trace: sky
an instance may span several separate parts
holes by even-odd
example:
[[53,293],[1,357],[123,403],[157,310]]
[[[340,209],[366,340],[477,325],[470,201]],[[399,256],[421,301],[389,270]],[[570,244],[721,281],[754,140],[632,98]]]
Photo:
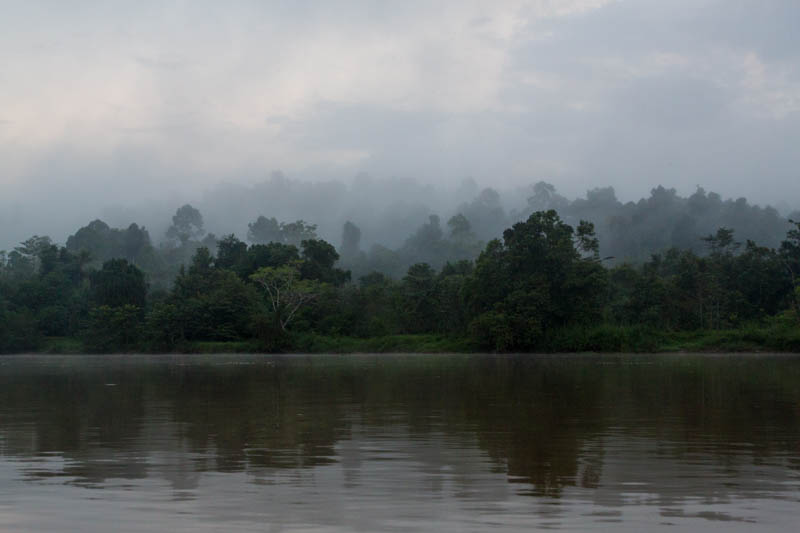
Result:
[[103,206],[177,202],[199,196],[219,183],[256,183],[277,170],[300,180],[349,179],[362,171],[377,177],[407,177],[434,184],[454,184],[468,177],[492,187],[512,187],[546,180],[570,198],[598,186],[613,186],[622,200],[639,199],[660,183],[688,195],[699,185],[727,196],[800,208],[800,3],[796,0],[698,0],[292,1],[0,1],[0,227],[46,231],[32,222],[35,213],[71,213],[90,221]]

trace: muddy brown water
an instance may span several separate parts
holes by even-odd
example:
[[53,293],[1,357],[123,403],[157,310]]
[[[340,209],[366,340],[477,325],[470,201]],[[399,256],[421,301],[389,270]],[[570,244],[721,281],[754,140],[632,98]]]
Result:
[[780,355],[501,355],[155,356],[0,356],[0,532],[208,531],[327,532],[364,531],[646,531],[796,531],[800,520],[800,357]]

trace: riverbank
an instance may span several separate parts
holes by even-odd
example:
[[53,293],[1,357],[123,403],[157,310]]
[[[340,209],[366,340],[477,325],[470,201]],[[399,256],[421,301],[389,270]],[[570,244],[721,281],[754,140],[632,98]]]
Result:
[[[265,350],[263,345],[255,340],[227,341],[203,341],[187,342],[178,346],[174,352],[207,354],[216,353],[259,353],[263,352],[304,353],[469,353],[478,351],[474,344],[467,339],[434,335],[392,335],[369,338],[360,338],[339,336],[335,337],[312,334],[297,335],[287,342],[282,350]],[[34,353],[57,354],[80,354],[88,352],[79,338],[50,337],[45,339],[40,349],[32,351]],[[131,352],[159,352],[163,350],[154,350],[146,346],[141,346]]]
[[[618,326],[602,325],[591,327],[559,329],[545,338],[532,352],[546,353],[587,352],[615,353],[632,352],[800,352],[800,327],[791,324],[771,323],[764,325],[753,325],[737,329],[717,330],[700,330],[684,332],[669,332],[638,326]],[[267,350],[258,340],[185,342],[172,351],[179,353],[261,353],[266,351],[292,353],[469,353],[486,351],[469,338],[427,334],[391,335],[368,338],[303,334],[287,338],[281,349]],[[88,351],[79,338],[49,337],[44,339],[36,353],[63,354],[80,354]],[[145,341],[132,352],[159,352],[163,350],[148,346]]]

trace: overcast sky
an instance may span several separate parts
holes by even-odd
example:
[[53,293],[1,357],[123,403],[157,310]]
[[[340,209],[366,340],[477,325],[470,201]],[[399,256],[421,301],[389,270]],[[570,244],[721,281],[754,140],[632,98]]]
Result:
[[800,0],[712,0],[304,1],[24,1],[0,1],[0,209],[22,211],[34,202],[122,203],[165,194],[198,194],[219,181],[255,182],[274,170],[305,179],[348,178],[363,170],[374,176],[405,176],[433,183],[453,183],[471,175],[480,184],[513,186],[545,179],[570,197],[595,186],[613,185],[623,201],[640,197],[660,183],[688,194],[698,184],[729,197],[745,196],[757,202],[800,204]]

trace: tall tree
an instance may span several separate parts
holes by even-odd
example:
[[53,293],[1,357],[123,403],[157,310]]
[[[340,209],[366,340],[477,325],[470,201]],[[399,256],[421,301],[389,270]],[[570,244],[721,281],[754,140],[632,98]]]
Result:
[[172,224],[167,231],[166,236],[171,239],[177,239],[183,246],[190,240],[196,240],[204,235],[203,222],[203,218],[200,212],[195,208],[189,204],[185,204],[178,209],[172,219]]
[[284,243],[299,247],[304,240],[312,240],[317,238],[316,230],[318,225],[314,224],[309,224],[302,220],[298,220],[294,222],[281,224],[281,234]]
[[317,280],[301,279],[300,264],[295,263],[278,267],[263,267],[250,276],[251,280],[263,288],[267,297],[270,309],[281,330],[285,332],[292,321],[296,318],[298,311],[320,297],[324,285]]
[[312,279],[338,286],[349,280],[350,273],[334,267],[335,263],[339,259],[339,255],[332,245],[323,240],[310,239],[302,241],[302,256],[303,260],[300,266],[300,272],[305,279]]
[[340,249],[342,258],[349,260],[356,257],[360,251],[360,247],[361,231],[359,227],[349,220],[344,223],[342,234],[342,244]]
[[280,226],[277,220],[273,217],[269,219],[263,216],[259,216],[254,222],[248,224],[247,238],[251,243],[258,244],[267,244],[271,242],[282,242],[282,234]]
[[[596,257],[596,246],[590,224],[583,224],[577,238],[573,229],[559,218],[554,210],[544,212],[535,212],[525,221],[516,224],[504,232],[503,242],[492,241],[478,259],[470,292],[476,315],[473,330],[483,346],[499,349],[529,349],[535,346],[550,328],[599,320],[606,274]],[[590,257],[582,257],[581,250],[591,251]]]

